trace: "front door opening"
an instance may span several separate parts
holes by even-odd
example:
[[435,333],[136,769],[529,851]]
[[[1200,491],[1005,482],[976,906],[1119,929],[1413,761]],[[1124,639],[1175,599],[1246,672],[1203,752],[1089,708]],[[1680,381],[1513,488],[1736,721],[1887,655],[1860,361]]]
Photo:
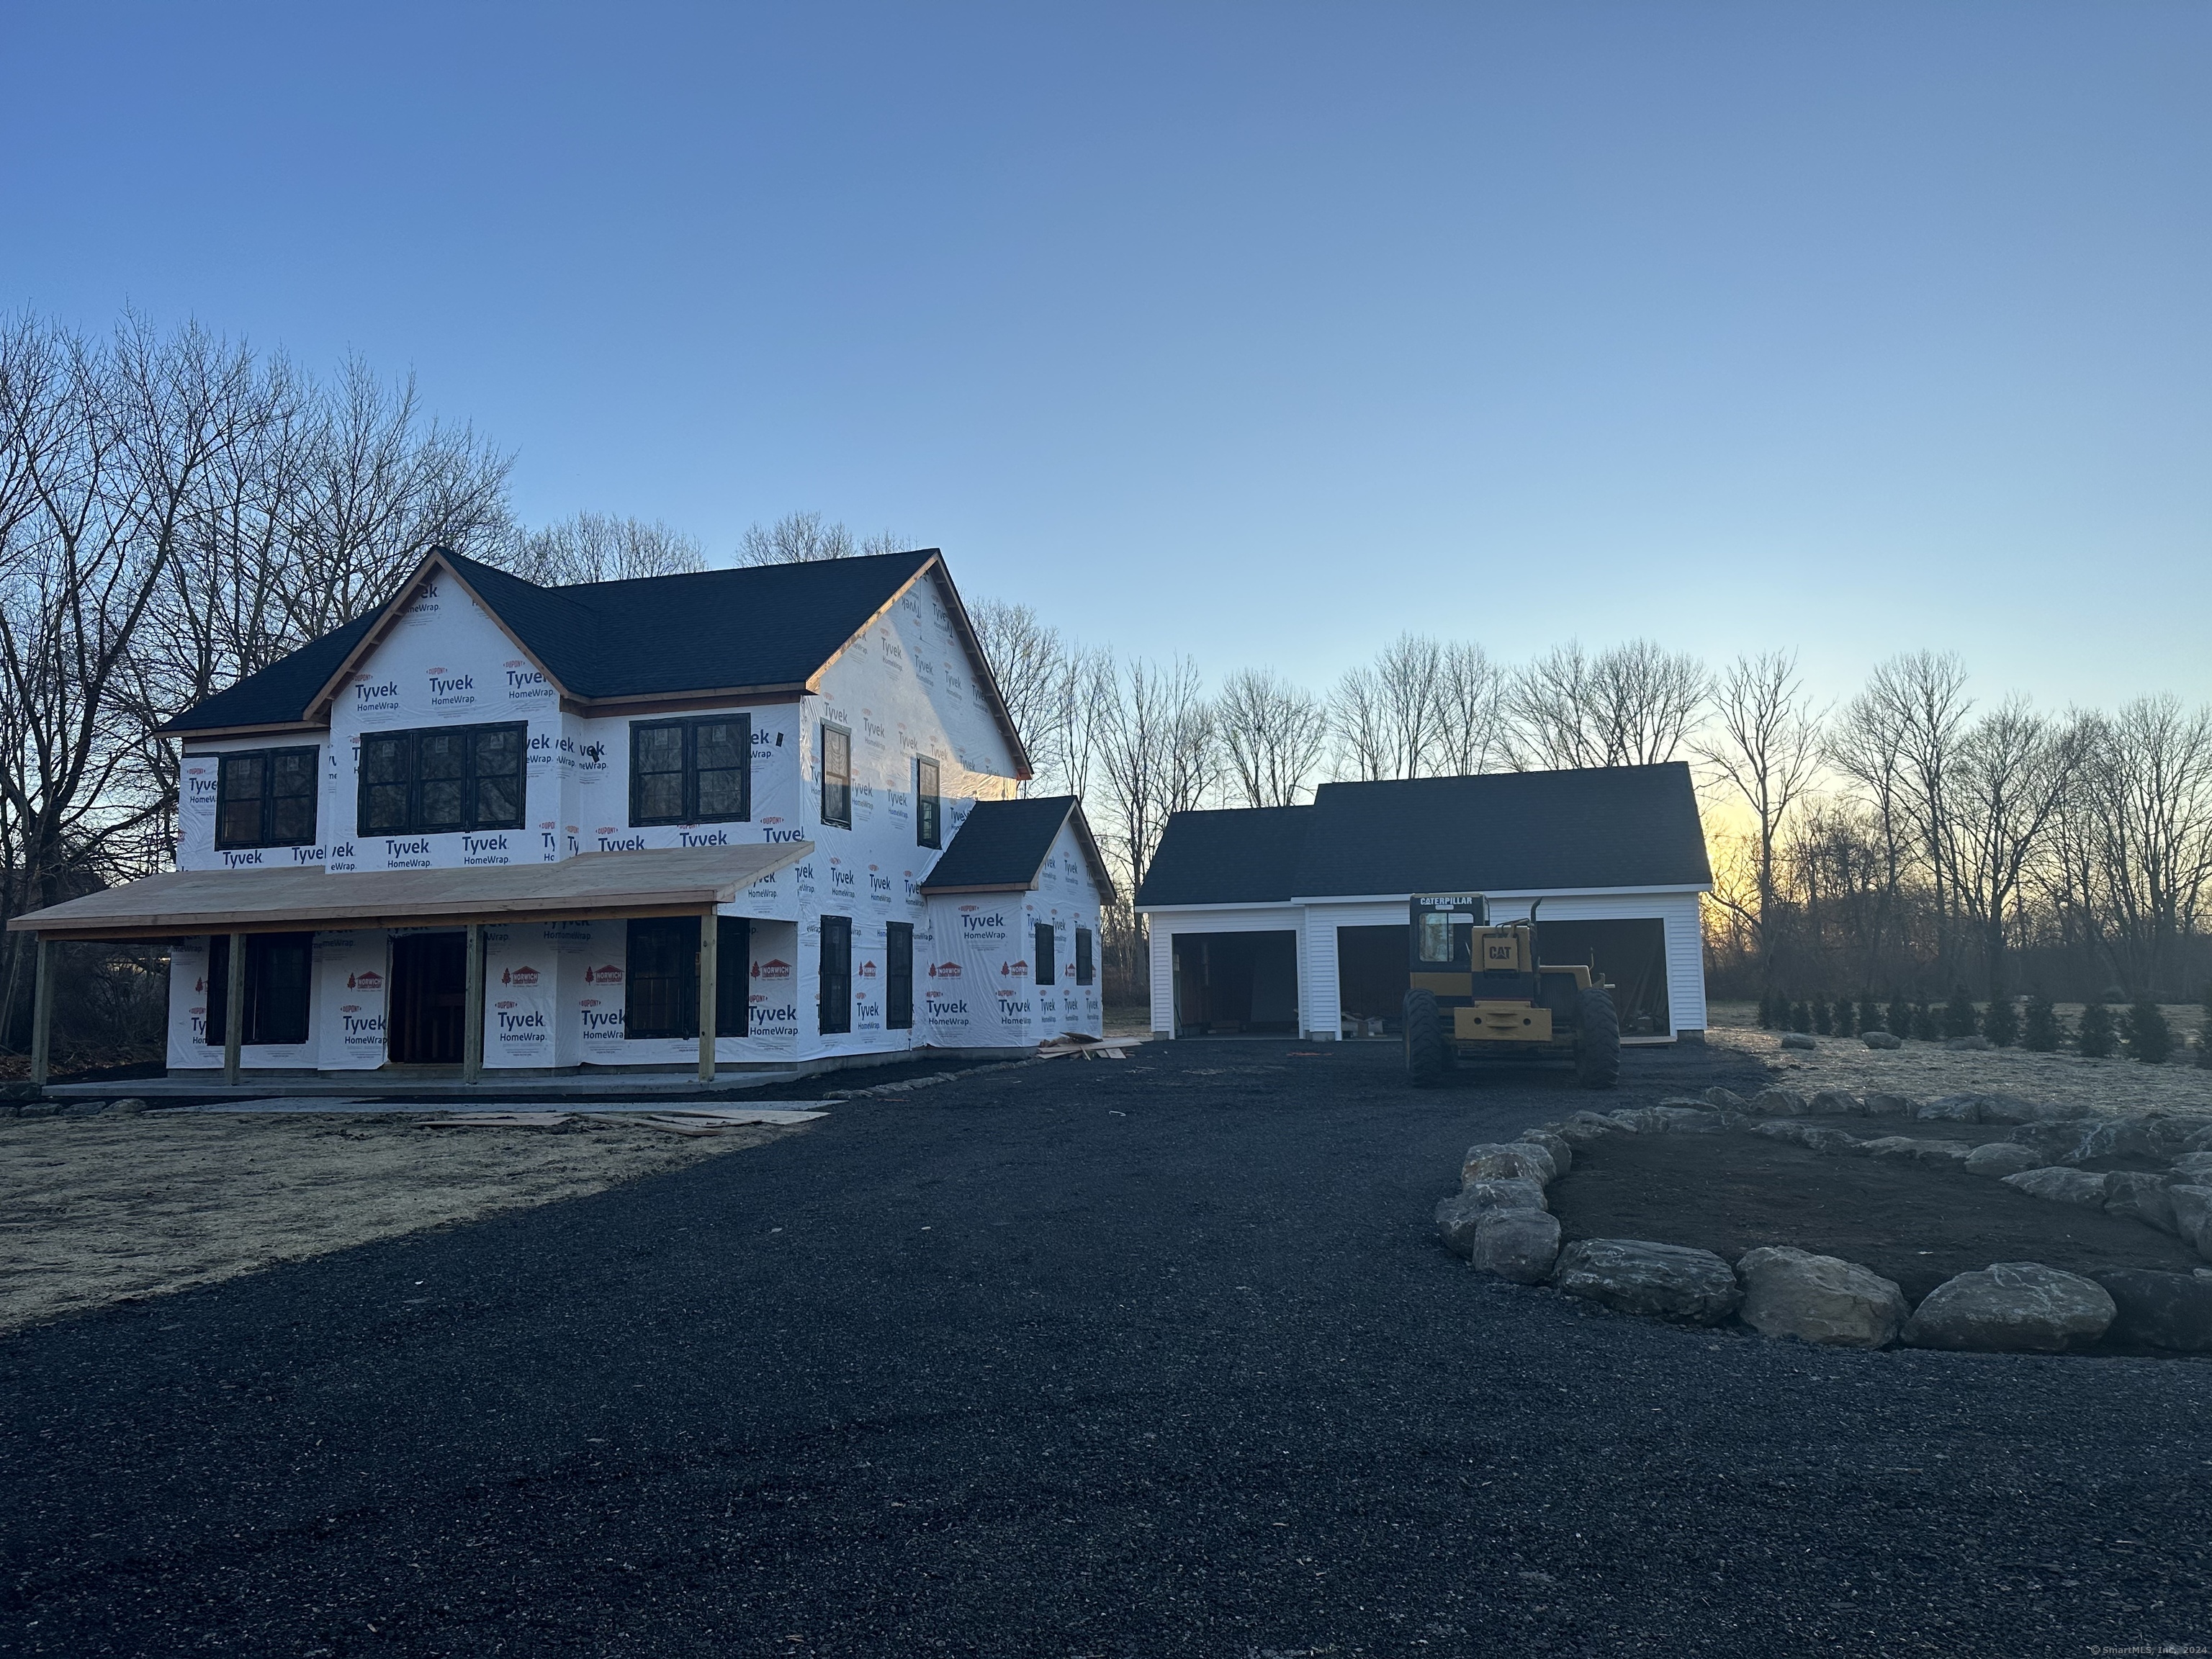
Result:
[[1297,1035],[1298,1012],[1295,931],[1177,934],[1174,938],[1177,1036],[1231,1035]]
[[392,939],[387,1025],[388,1059],[395,1063],[460,1065],[465,1044],[466,969],[466,934],[455,932],[405,935]]
[[1404,1000],[1410,984],[1407,927],[1404,923],[1377,926],[1342,927],[1336,929],[1341,1029],[1340,1035],[1346,1038],[1400,1036]]

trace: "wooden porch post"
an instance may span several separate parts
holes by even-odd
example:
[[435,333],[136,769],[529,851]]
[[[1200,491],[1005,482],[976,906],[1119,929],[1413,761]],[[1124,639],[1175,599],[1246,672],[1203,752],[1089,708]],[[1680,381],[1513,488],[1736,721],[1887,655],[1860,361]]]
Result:
[[472,1085],[480,1081],[484,1035],[485,967],[483,926],[473,922],[466,927],[466,957],[464,1043],[462,1060],[463,1082]]
[[34,991],[30,1060],[30,1082],[34,1091],[43,1093],[49,1074],[52,1003],[52,946],[43,933],[36,937]]
[[228,937],[226,1015],[224,1042],[226,1085],[234,1087],[240,1083],[245,1007],[246,963],[247,934],[233,932]]
[[699,1023],[698,1080],[703,1084],[711,1084],[715,1078],[718,997],[719,914],[710,906],[702,918],[698,966]]

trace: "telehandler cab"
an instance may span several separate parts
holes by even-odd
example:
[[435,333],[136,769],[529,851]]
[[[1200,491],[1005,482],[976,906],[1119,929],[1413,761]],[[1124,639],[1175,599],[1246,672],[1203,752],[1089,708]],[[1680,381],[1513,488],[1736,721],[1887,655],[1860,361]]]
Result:
[[1534,902],[1527,919],[1492,924],[1486,895],[1414,895],[1410,901],[1410,985],[1402,1006],[1407,1073],[1416,1085],[1434,1085],[1459,1060],[1526,1061],[1538,1060],[1571,1060],[1582,1087],[1610,1088],[1618,1081],[1620,1024],[1611,991],[1585,964],[1543,965],[1539,955]]

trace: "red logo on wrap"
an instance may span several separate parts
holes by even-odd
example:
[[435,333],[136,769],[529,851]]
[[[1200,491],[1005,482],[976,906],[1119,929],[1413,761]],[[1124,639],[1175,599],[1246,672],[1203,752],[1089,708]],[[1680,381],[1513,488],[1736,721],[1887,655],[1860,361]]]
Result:
[[623,981],[623,969],[612,964],[606,964],[595,969],[586,968],[584,977],[586,983],[614,984]]
[[501,971],[501,983],[526,987],[538,984],[540,976],[539,970],[529,966],[525,965]]

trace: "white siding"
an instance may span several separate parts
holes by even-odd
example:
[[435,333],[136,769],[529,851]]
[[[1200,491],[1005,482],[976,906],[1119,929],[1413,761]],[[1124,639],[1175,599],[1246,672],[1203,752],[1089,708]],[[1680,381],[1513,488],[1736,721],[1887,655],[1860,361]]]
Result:
[[1367,902],[1339,902],[1304,907],[1306,969],[1302,981],[1302,1026],[1313,1040],[1334,1040],[1341,1035],[1341,1011],[1337,933],[1339,927],[1404,924],[1408,913],[1404,900],[1389,899]]

